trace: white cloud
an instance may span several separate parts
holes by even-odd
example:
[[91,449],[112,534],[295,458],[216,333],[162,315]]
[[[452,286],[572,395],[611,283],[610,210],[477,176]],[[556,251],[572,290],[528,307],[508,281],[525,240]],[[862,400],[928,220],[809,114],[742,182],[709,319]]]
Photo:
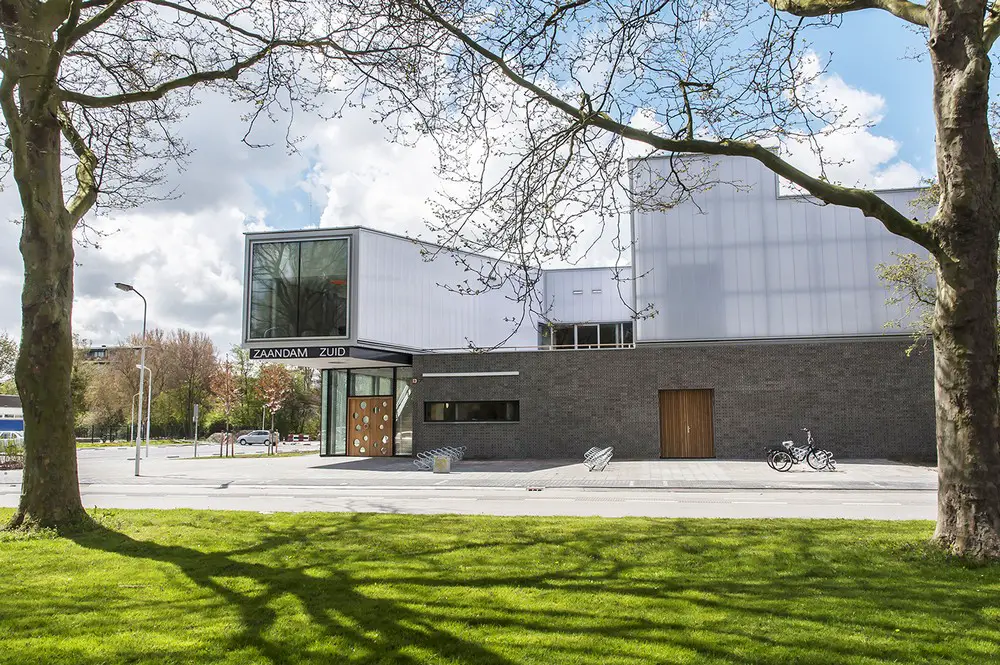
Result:
[[829,73],[821,74],[821,62],[816,54],[810,54],[803,60],[802,67],[807,78],[819,75],[808,87],[807,94],[814,96],[820,107],[839,115],[839,120],[817,132],[815,146],[805,141],[787,141],[782,145],[790,162],[812,174],[821,173],[821,156],[828,179],[844,185],[882,189],[916,187],[931,174],[923,173],[907,161],[900,159],[901,143],[876,133],[885,113],[886,101],[883,97],[851,86],[838,75]]

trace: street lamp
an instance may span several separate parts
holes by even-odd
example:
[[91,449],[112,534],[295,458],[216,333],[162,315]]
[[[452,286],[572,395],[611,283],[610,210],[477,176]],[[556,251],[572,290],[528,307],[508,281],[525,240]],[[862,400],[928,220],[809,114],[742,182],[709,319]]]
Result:
[[136,365],[136,369],[144,370],[149,372],[149,384],[147,392],[147,404],[146,423],[145,446],[145,457],[148,457],[148,450],[150,434],[151,399],[152,381],[152,377],[153,377],[151,368],[140,365]]
[[[147,300],[132,285],[116,282],[115,287],[124,292],[133,292],[141,298],[143,302],[143,315],[142,344],[140,356],[140,367],[145,368],[146,328]],[[141,455],[140,444],[140,433],[141,427],[136,427],[135,452],[135,476],[140,476],[140,459]],[[141,396],[143,392],[145,373],[140,370],[140,378],[139,391],[140,397],[138,401],[138,415],[137,422],[141,424],[142,418],[142,403]]]
[[131,441],[133,436],[133,427],[134,419],[136,404],[136,398],[139,397],[139,393],[136,393],[132,399],[130,417],[130,422],[129,441]]

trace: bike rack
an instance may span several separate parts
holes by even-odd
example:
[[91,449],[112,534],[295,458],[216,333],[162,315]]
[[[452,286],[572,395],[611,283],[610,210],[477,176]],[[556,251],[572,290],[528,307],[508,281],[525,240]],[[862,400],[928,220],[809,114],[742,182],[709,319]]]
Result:
[[419,470],[433,470],[433,460],[438,457],[449,457],[453,462],[463,460],[466,449],[465,445],[458,447],[444,447],[421,452],[416,454],[413,463]]
[[613,447],[609,447],[601,449],[596,447],[591,447],[584,455],[584,464],[588,467],[589,471],[603,471],[609,463],[613,455]]

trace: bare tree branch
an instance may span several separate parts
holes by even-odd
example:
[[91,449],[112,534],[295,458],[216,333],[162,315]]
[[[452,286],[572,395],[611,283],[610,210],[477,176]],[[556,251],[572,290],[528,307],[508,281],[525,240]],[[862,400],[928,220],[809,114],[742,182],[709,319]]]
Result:
[[98,163],[96,155],[73,125],[72,120],[64,106],[60,105],[57,113],[62,133],[69,143],[78,160],[75,170],[77,185],[76,191],[66,206],[71,222],[74,227],[93,206],[97,198],[99,191],[96,175]]
[[105,24],[124,6],[137,0],[108,0],[99,4],[95,3],[82,3],[85,8],[103,5],[104,7],[101,11],[74,28],[69,36],[66,46],[71,47]]
[[291,48],[302,49],[329,46],[329,42],[321,41],[290,41],[278,40],[271,43],[251,56],[235,62],[227,69],[196,72],[182,77],[164,82],[151,89],[106,96],[94,96],[68,90],[59,90],[61,100],[92,108],[106,108],[159,100],[174,91],[192,87],[200,84],[223,80],[236,81],[245,70],[249,69],[260,62],[280,48]]
[[927,7],[904,0],[768,0],[769,4],[777,10],[801,17],[816,17],[839,14],[870,9],[879,9],[890,13],[910,23],[921,26],[927,27]]
[[[750,157],[760,162],[779,175],[798,185],[823,202],[860,209],[866,216],[879,220],[889,231],[909,239],[933,252],[939,251],[937,242],[927,227],[906,217],[874,193],[869,191],[837,185],[809,175],[789,163],[773,152],[754,142],[729,140],[717,141],[691,139],[672,139],[614,120],[606,113],[575,106],[514,71],[504,58],[488,49],[422,1],[414,6],[423,15],[441,26],[471,50],[497,67],[507,79],[575,120],[581,126],[594,126],[625,138],[642,142],[656,149],[672,152]],[[690,129],[687,136],[694,136]]]

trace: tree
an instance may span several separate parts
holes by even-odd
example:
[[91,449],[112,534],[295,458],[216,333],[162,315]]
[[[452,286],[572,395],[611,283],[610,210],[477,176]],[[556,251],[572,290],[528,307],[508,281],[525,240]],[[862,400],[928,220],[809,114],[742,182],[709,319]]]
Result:
[[236,401],[233,408],[232,421],[236,426],[255,428],[264,406],[257,388],[260,366],[251,360],[249,351],[234,344],[228,357],[232,359],[232,370],[236,388]]
[[14,370],[18,351],[17,342],[4,331],[0,332],[0,393],[9,394],[16,392],[16,388],[13,384]]
[[238,379],[234,372],[233,364],[228,356],[219,364],[213,377],[211,384],[212,395],[215,399],[222,414],[225,425],[225,432],[230,433],[232,425],[232,416],[240,396],[240,388]]
[[290,371],[292,379],[291,391],[284,403],[275,423],[279,430],[289,433],[301,433],[313,435],[319,432],[320,404],[320,394],[315,384],[317,372],[310,368],[296,368]]
[[[171,129],[193,99],[193,87],[224,87],[234,99],[252,104],[251,122],[294,108],[310,107],[327,86],[338,47],[332,33],[323,33],[324,17],[317,14],[317,2],[193,0],[0,0],[0,102],[5,132],[6,155],[22,208],[20,249],[24,260],[21,345],[15,372],[25,416],[25,462],[21,502],[9,525],[63,526],[85,519],[78,488],[71,395],[72,356],[73,232],[93,210],[139,204],[155,195],[167,163],[179,163],[187,152],[183,142]],[[328,51],[330,58],[313,57]]]
[[[895,254],[896,263],[881,263],[876,266],[876,273],[889,289],[890,294],[885,303],[889,305],[903,305],[903,313],[899,318],[887,322],[886,327],[900,327],[906,324],[912,331],[914,342],[907,350],[908,356],[932,336],[936,298],[936,287],[934,281],[936,270],[936,263],[932,257],[919,255],[915,253]],[[1000,282],[998,284],[998,330],[1000,330]]]
[[85,389],[84,398],[89,407],[82,420],[82,425],[95,428],[102,434],[112,428],[116,429],[124,423],[126,415],[130,415],[133,404],[128,403],[133,394],[130,382],[108,366],[99,366],[92,369],[89,381]]
[[269,409],[271,416],[271,428],[273,432],[275,414],[281,410],[292,393],[293,385],[293,378],[288,368],[281,364],[270,363],[262,367],[260,371],[257,383],[257,389],[264,403]]
[[193,404],[202,403],[209,394],[211,380],[216,371],[217,361],[215,347],[209,336],[203,333],[193,333],[178,328],[168,336],[164,343],[164,368],[168,373],[165,378],[167,389],[183,395],[185,407],[183,413],[183,421],[190,437],[192,424]]
[[907,351],[908,355],[932,334],[936,289],[933,281],[936,265],[933,259],[913,253],[895,254],[897,261],[894,263],[881,263],[876,266],[876,273],[889,289],[890,293],[886,301],[887,305],[903,305],[903,315],[886,323],[886,327],[896,328],[907,325],[913,333],[914,343]]
[[[526,267],[548,258],[570,256],[579,238],[574,222],[596,209],[599,224],[615,223],[636,148],[673,155],[733,156],[753,158],[822,203],[855,208],[890,231],[926,249],[936,260],[936,305],[933,328],[940,491],[935,541],[952,551],[986,557],[1000,556],[998,353],[995,304],[1000,206],[1000,170],[988,123],[990,52],[1000,32],[1000,14],[989,0],[919,4],[905,0],[577,0],[355,1],[350,20],[358,27],[357,43],[378,46],[358,65],[362,75],[380,82],[381,113],[388,115],[403,107],[411,120],[399,139],[429,134],[440,148],[440,170],[450,182],[439,200],[435,225],[440,241],[454,248],[503,253],[516,264],[506,273],[491,265],[483,284],[520,284],[535,278]],[[889,14],[924,33],[932,71],[939,198],[933,218],[925,224],[914,221],[872,191],[831,182],[819,135],[857,122],[820,95],[822,67],[808,52],[807,31],[834,23],[837,16],[862,10]],[[660,191],[685,195],[710,182],[707,160],[675,159]],[[814,166],[798,168],[787,159],[792,149],[812,148]],[[634,192],[633,205],[654,204],[657,192]]]

